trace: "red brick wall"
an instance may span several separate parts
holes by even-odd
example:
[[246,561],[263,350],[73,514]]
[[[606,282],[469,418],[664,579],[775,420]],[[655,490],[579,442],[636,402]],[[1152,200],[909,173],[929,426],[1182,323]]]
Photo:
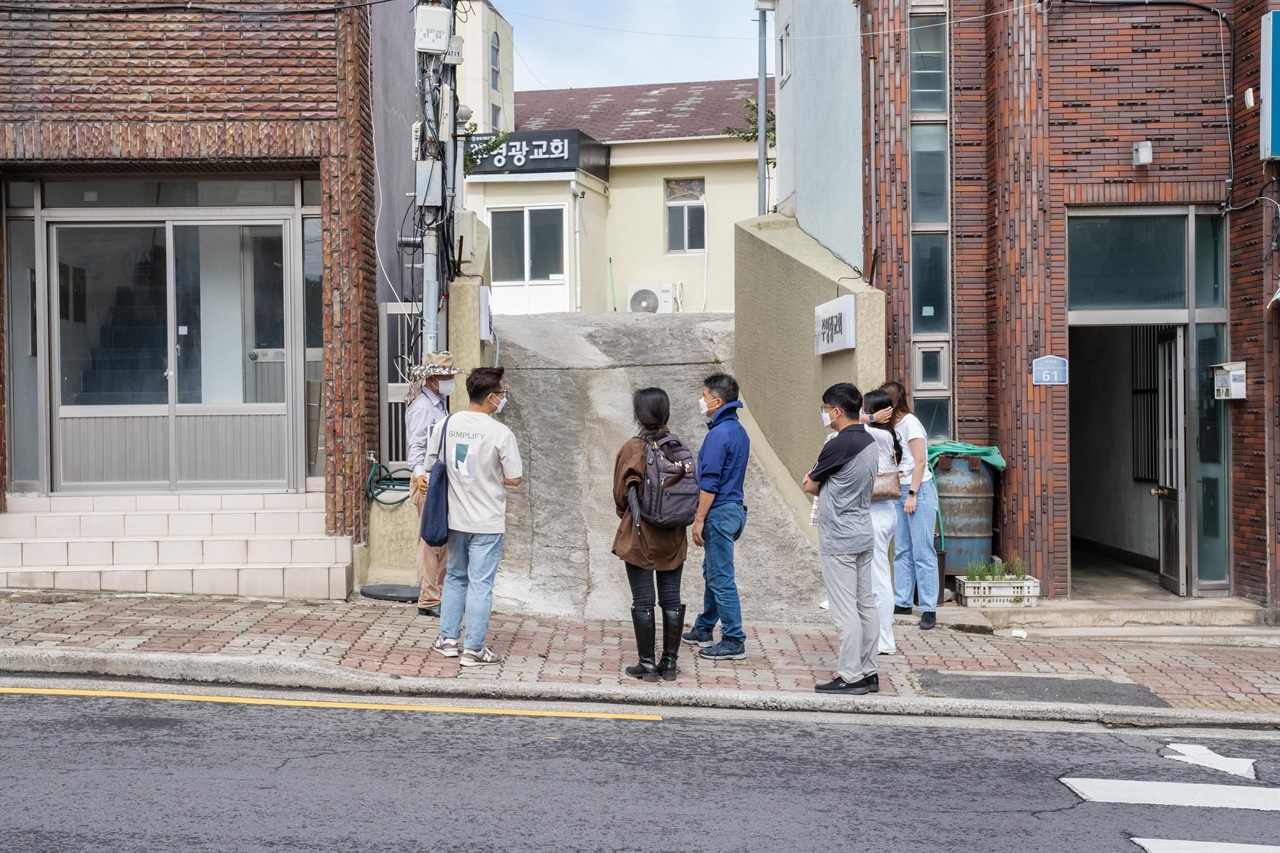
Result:
[[[985,0],[952,0],[950,47],[954,393],[958,439],[999,445],[1011,465],[1003,478],[996,516],[999,551],[1028,559],[1056,597],[1067,593],[1069,572],[1068,410],[1065,390],[1031,386],[1030,361],[1044,354],[1067,355],[1065,211],[1075,205],[1216,204],[1225,199],[1229,152],[1222,68],[1237,63],[1237,93],[1257,84],[1258,23],[1267,3],[1221,0],[1240,30],[1239,56],[1230,56],[1230,39],[1215,17],[1190,8],[1053,5],[1048,14]],[[1234,574],[1237,593],[1276,604],[1280,577],[1276,561],[1280,479],[1274,448],[1280,428],[1278,312],[1264,316],[1259,308],[1280,277],[1280,257],[1264,272],[1262,254],[1271,237],[1271,213],[1256,205],[1231,215],[1230,306],[1232,358],[1249,363],[1250,400],[1232,407]],[[888,373],[908,377],[910,312],[908,176],[909,84],[905,0],[868,0],[867,48],[877,65],[866,86],[868,142],[876,151],[876,171],[867,179],[877,196],[878,225],[867,241],[882,250],[878,285],[888,292]],[[1238,109],[1235,204],[1252,200],[1266,176],[1257,156],[1257,112]],[[1131,166],[1131,143],[1142,138],[1154,142],[1156,162],[1144,171]]]
[[[365,540],[368,508],[363,495],[367,451],[377,447],[377,338],[375,277],[369,12],[361,9],[293,17],[246,18],[201,14],[132,14],[122,17],[34,13],[0,13],[0,174],[66,170],[304,170],[320,173],[323,186],[326,344],[325,367],[328,531]],[[230,0],[222,6],[263,7],[261,2]],[[5,472],[3,433],[0,429],[0,481]]]
[[[337,66],[335,62],[335,17],[332,13],[303,16],[243,16],[199,13],[168,13],[119,16],[91,16],[42,12],[0,12],[0,116],[7,120],[171,121],[332,119],[337,117]],[[275,0],[219,0],[218,6],[250,9],[277,6]],[[111,0],[79,0],[77,6],[120,5]]]

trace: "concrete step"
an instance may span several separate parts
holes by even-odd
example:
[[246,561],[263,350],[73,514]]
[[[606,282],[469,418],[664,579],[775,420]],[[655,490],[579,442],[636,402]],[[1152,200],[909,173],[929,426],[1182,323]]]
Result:
[[0,514],[0,541],[87,537],[135,538],[140,537],[235,535],[321,534],[325,532],[325,510],[303,508],[298,509],[218,510],[57,512]]
[[60,495],[43,497],[22,495],[8,495],[7,510],[0,517],[16,514],[112,512],[116,513],[196,511],[237,511],[325,509],[325,495],[321,492],[300,493],[268,493],[117,495]]
[[143,563],[68,567],[64,566],[24,567],[20,570],[0,571],[0,589],[28,589],[163,594],[187,594],[300,599],[345,600],[352,589],[353,581],[351,562],[334,562],[279,564],[248,562],[233,562],[193,566],[172,566]]
[[[1226,646],[1280,647],[1280,628],[1260,626],[1235,627],[1225,626],[1134,626],[1124,627],[1031,628],[1024,631],[1028,638],[1127,641],[1195,645],[1200,644]],[[1006,636],[1010,635],[1010,629],[997,632]]]
[[351,542],[346,537],[329,537],[323,534],[250,534],[189,536],[63,537],[0,541],[0,570],[26,569],[35,566],[48,567],[124,564],[154,564],[192,567],[202,564],[265,563],[285,565],[347,562],[351,561]]
[[1002,608],[983,609],[984,614],[996,630],[1012,628],[1041,629],[1164,627],[1246,627],[1266,625],[1270,617],[1267,609],[1241,599],[1226,598],[1222,599],[1182,599],[1174,606],[1153,606],[1137,603],[1092,604],[1052,603],[1030,608]]

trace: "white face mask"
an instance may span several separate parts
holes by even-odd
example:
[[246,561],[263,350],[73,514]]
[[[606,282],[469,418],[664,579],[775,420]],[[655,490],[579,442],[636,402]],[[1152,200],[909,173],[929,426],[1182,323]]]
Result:
[[442,396],[448,396],[454,393],[456,386],[456,381],[453,379],[439,381],[439,394]]
[[707,402],[704,398],[699,398],[699,407],[700,413],[704,416],[708,415],[709,408]]
[[497,405],[494,413],[497,414],[501,412],[505,406],[507,400],[504,394],[500,399]]
[[823,411],[821,414],[824,427],[829,428],[832,426],[832,421],[829,412]]

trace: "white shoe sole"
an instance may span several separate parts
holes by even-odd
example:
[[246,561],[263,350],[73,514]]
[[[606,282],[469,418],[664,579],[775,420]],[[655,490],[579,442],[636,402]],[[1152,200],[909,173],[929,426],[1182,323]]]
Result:
[[488,660],[488,661],[471,658],[463,657],[460,662],[460,666],[469,667],[490,665],[494,665],[502,663],[502,659]]
[[447,658],[457,658],[461,653],[457,647],[447,647],[433,646],[432,651],[438,653]]

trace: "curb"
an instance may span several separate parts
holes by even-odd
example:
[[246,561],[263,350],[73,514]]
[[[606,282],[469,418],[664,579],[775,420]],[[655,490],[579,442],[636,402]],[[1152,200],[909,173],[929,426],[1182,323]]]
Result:
[[201,654],[50,649],[18,647],[0,650],[0,674],[81,675],[204,684],[333,691],[378,695],[427,696],[462,699],[577,702],[771,711],[797,711],[979,719],[1094,723],[1123,728],[1193,727],[1280,729],[1280,714],[1247,713],[1083,704],[876,696],[828,697],[814,694],[682,688],[540,684],[390,676],[332,665],[293,660]]

